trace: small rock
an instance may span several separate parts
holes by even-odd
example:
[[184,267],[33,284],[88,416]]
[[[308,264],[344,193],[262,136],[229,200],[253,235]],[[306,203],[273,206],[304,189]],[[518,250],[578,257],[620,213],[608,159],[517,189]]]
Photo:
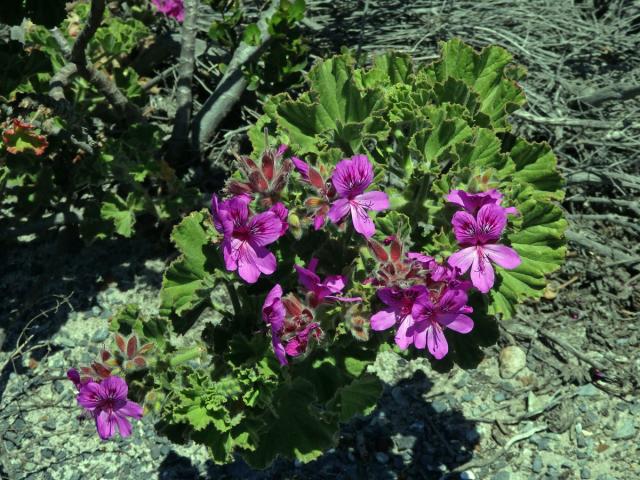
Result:
[[580,432],[576,434],[576,443],[578,448],[583,448],[587,446],[586,438],[584,434],[581,432]]
[[475,395],[474,394],[469,392],[470,393],[465,393],[462,397],[462,401],[463,401],[467,402],[472,401],[475,399]]
[[526,366],[526,354],[519,346],[508,346],[501,350],[499,357],[499,365],[501,378],[508,379],[512,378]]
[[436,400],[432,403],[432,407],[436,413],[440,414],[447,410],[447,404],[444,402],[440,400]]
[[60,337],[57,342],[60,346],[69,348],[73,348],[75,347],[75,343],[72,339],[65,337]]
[[468,443],[474,444],[474,445],[478,443],[480,438],[480,434],[475,430],[474,429],[470,429],[465,432],[465,438]]
[[99,343],[104,341],[108,338],[109,334],[109,330],[106,328],[102,328],[97,330],[94,334],[91,339],[91,341],[95,343]]
[[43,458],[49,459],[50,458],[54,457],[54,453],[55,454],[53,450],[48,448],[44,448],[41,452]]
[[632,439],[636,433],[635,426],[632,420],[627,420],[617,425],[616,429],[613,434],[612,439],[617,440],[625,440]]
[[376,452],[375,457],[379,464],[385,464],[389,462],[389,457],[386,453],[382,452]]
[[493,400],[498,403],[504,401],[506,398],[506,396],[504,392],[498,391],[500,392],[496,392],[493,396]]
[[580,478],[583,480],[587,480],[591,478],[591,473],[589,469],[585,467],[581,469],[580,474]]
[[501,471],[493,475],[492,480],[510,480],[510,473],[506,471]]
[[412,449],[417,439],[413,436],[406,436],[402,436],[394,437],[393,441],[397,450],[399,451],[408,450]]
[[593,384],[589,383],[589,384],[584,385],[577,389],[576,393],[580,396],[592,397],[600,394],[600,391]]
[[463,471],[460,475],[460,479],[463,480],[475,480],[476,478],[475,474],[471,471],[470,470],[468,471]]
[[26,423],[23,419],[19,418],[17,419],[16,419],[12,426],[15,431],[21,431],[26,427]]
[[57,426],[57,425],[56,421],[52,418],[50,419],[49,419],[42,425],[44,429],[51,431],[52,431],[56,430]]
[[540,455],[536,455],[532,463],[532,471],[535,473],[539,473],[542,471],[543,467],[543,463],[542,459]]

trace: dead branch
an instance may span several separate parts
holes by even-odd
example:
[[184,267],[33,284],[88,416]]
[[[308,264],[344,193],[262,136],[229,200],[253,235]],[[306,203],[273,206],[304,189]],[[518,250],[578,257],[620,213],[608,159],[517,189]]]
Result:
[[586,108],[597,107],[609,101],[624,101],[632,99],[640,94],[640,85],[628,86],[618,84],[602,88],[590,95],[575,98],[568,101],[567,105],[572,108]]
[[141,119],[141,114],[137,106],[131,103],[108,76],[87,62],[86,51],[89,42],[101,24],[105,9],[105,0],[92,0],[89,17],[85,26],[70,49],[66,41],[59,31],[52,31],[54,38],[58,43],[63,51],[68,56],[70,63],[66,65],[51,78],[49,95],[55,100],[64,100],[64,89],[76,73],[83,77],[105,96],[114,109],[119,118],[128,118]]
[[613,258],[617,262],[628,265],[635,270],[640,271],[640,263],[639,259],[621,251],[612,248],[597,242],[589,238],[578,232],[568,230],[565,234],[566,238],[571,242],[575,243],[589,250],[591,250],[601,255]]
[[193,104],[192,99],[192,84],[194,72],[196,36],[197,30],[197,13],[199,4],[199,0],[185,0],[184,4],[185,12],[181,35],[181,49],[178,70],[177,95],[177,109],[170,144],[170,155],[176,158],[187,144]]
[[227,67],[224,75],[211,95],[204,104],[194,119],[192,127],[192,142],[194,151],[198,151],[210,141],[219,125],[242,95],[248,84],[242,70],[244,66],[255,60],[271,39],[268,27],[271,18],[278,9],[280,4],[280,0],[272,0],[269,8],[262,13],[257,23],[260,33],[260,40],[258,45],[250,45],[244,42],[240,43]]

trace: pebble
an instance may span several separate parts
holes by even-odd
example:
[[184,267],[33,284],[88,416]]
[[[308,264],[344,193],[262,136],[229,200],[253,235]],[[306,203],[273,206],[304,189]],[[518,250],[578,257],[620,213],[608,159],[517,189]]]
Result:
[[385,464],[389,462],[389,457],[386,453],[382,452],[376,452],[375,457],[379,464]]
[[101,328],[96,331],[93,335],[91,339],[91,341],[95,343],[99,343],[104,341],[108,338],[109,334],[109,330],[106,328]]
[[632,439],[636,433],[635,426],[632,420],[628,420],[618,424],[613,434],[612,439],[617,440],[625,440]]
[[401,406],[407,406],[409,403],[403,392],[401,388],[396,386],[391,391],[391,395],[397,404]]
[[474,445],[478,443],[480,439],[480,434],[474,429],[470,429],[465,432],[465,438],[467,442]]
[[496,392],[493,396],[493,400],[498,403],[504,401],[506,398],[506,396],[504,392]]
[[532,469],[534,473],[539,473],[542,471],[543,467],[543,463],[542,459],[540,455],[536,455],[532,463]]
[[44,448],[41,453],[44,459],[45,458],[50,458],[54,457],[54,451],[48,448]]
[[52,431],[56,430],[57,426],[57,425],[56,421],[52,418],[50,419],[49,419],[43,424],[43,428],[47,430]]
[[583,480],[587,480],[591,478],[591,473],[589,469],[585,467],[581,469],[580,474],[580,478]]
[[435,412],[439,414],[445,412],[448,408],[446,403],[440,400],[435,400],[431,405]]
[[473,393],[467,392],[469,393],[465,393],[461,398],[462,398],[462,401],[469,402],[474,400],[475,399],[475,395]]
[[463,471],[460,475],[460,480],[475,480],[476,478],[475,474],[471,471],[470,470],[468,471]]
[[401,435],[403,436],[398,436],[393,439],[395,446],[398,451],[408,450],[412,449],[416,441],[416,437],[412,436],[407,436]]
[[577,389],[576,393],[580,396],[584,396],[589,397],[596,396],[600,394],[600,391],[593,384],[589,383],[589,384],[584,385]]
[[493,475],[492,480],[510,480],[510,473],[506,471],[501,471]]
[[526,354],[519,346],[509,346],[502,349],[499,356],[499,364],[500,376],[505,379],[511,379],[526,366]]

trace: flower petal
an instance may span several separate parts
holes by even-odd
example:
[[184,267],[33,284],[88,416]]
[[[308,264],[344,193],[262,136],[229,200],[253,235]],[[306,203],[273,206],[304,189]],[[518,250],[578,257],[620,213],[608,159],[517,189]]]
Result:
[[79,405],[88,410],[92,410],[97,408],[102,398],[102,390],[97,382],[90,381],[89,382],[81,386],[80,391],[76,398]]
[[255,248],[247,242],[243,242],[241,247],[238,252],[238,258],[237,265],[238,273],[242,279],[248,283],[255,283],[258,279],[261,272],[257,265],[258,259]]
[[478,242],[479,236],[478,226],[475,218],[469,213],[465,211],[459,211],[454,214],[451,222],[456,239],[460,245],[473,245]]
[[142,418],[143,414],[143,409],[140,405],[133,401],[127,400],[125,405],[121,408],[120,408],[118,412],[124,415],[138,419]]
[[338,193],[341,197],[352,198],[364,192],[373,180],[373,166],[365,155],[356,155],[348,159],[342,159],[336,166],[332,178],[333,185]]
[[328,275],[322,283],[322,285],[328,289],[332,293],[340,293],[345,288],[346,284],[346,277],[342,275]]
[[401,323],[396,333],[394,340],[398,347],[403,350],[407,349],[409,345],[413,344],[413,337],[407,333],[409,329],[413,324],[413,318],[409,314]]
[[120,377],[112,375],[106,378],[100,383],[100,387],[103,393],[103,398],[111,398],[123,400],[126,400],[128,393],[128,386],[125,380]]
[[349,212],[350,208],[349,200],[342,198],[333,202],[328,212],[328,216],[331,221],[336,224],[340,223]]
[[292,156],[291,159],[294,165],[295,170],[299,173],[304,181],[308,182],[310,181],[309,176],[309,165],[298,157]]
[[477,247],[477,253],[473,261],[470,274],[473,285],[482,293],[487,293],[493,286],[495,279],[494,270],[489,260],[481,247]]
[[476,219],[477,223],[477,227],[478,243],[490,243],[499,240],[507,224],[507,215],[504,208],[494,204],[488,204],[481,207],[478,211]]
[[298,280],[301,285],[307,290],[312,292],[316,292],[320,287],[320,277],[311,270],[297,265],[293,265],[298,274]]
[[440,359],[447,355],[448,351],[448,344],[446,339],[441,329],[436,327],[432,327],[427,330],[427,338],[426,342],[430,352],[436,359]]
[[357,232],[361,234],[367,238],[371,237],[375,232],[375,226],[373,222],[369,216],[366,209],[360,204],[353,201],[350,203],[351,215],[354,228]]
[[369,191],[356,196],[354,200],[361,204],[365,209],[377,211],[381,211],[389,208],[389,199],[386,193],[379,191]]
[[517,267],[521,264],[521,259],[516,251],[512,248],[498,244],[490,244],[484,245],[483,249],[488,257],[494,262],[503,268],[508,269],[513,269]]
[[115,418],[118,428],[120,435],[124,438],[130,436],[132,432],[132,428],[131,424],[126,417],[121,415],[115,414]]
[[449,265],[460,270],[460,274],[464,274],[471,266],[475,259],[477,255],[477,251],[476,247],[467,247],[453,254],[449,257],[447,261]]
[[465,334],[471,331],[474,327],[474,323],[472,319],[466,315],[462,314],[440,314],[435,318],[440,324],[457,332]]
[[102,440],[106,440],[110,438],[114,435],[116,427],[116,416],[112,413],[102,410],[96,415],[95,420],[97,431],[99,435]]
[[[256,215],[251,218],[247,225],[250,231],[250,239],[251,243],[261,246],[265,246],[276,241],[283,234],[283,230],[286,230],[285,223],[275,212],[271,210]],[[286,213],[286,208],[284,210]]]
[[395,311],[390,308],[386,308],[376,313],[371,317],[370,322],[372,330],[378,331],[382,331],[392,327],[396,324],[396,316]]

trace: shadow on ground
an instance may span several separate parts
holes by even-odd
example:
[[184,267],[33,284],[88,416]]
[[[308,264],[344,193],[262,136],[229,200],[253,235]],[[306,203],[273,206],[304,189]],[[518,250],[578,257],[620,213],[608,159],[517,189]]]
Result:
[[410,379],[404,380],[394,386],[387,385],[376,410],[368,417],[359,417],[342,426],[338,446],[328,451],[317,460],[304,465],[290,460],[278,459],[265,471],[252,470],[241,458],[228,465],[217,466],[209,462],[206,474],[202,474],[190,460],[171,451],[158,468],[160,480],[195,479],[246,479],[250,480],[287,479],[323,480],[374,479],[388,480],[401,479],[437,479],[470,460],[479,441],[479,436],[474,423],[466,419],[458,409],[451,409],[435,395],[433,401],[428,397],[433,384],[422,372],[418,372]]

